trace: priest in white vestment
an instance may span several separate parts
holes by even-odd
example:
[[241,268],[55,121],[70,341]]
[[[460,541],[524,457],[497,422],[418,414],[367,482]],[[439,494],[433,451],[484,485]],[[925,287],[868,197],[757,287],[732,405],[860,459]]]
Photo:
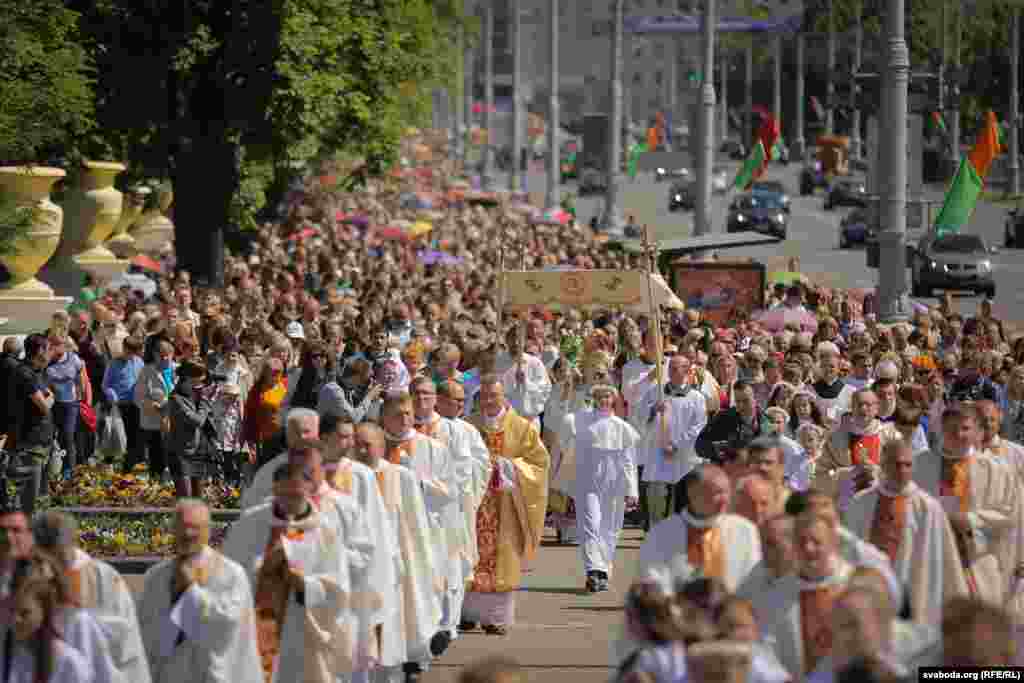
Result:
[[913,482],[914,457],[911,446],[906,442],[889,442],[882,450],[882,479],[873,487],[855,496],[844,514],[844,519],[849,530],[872,543],[887,555],[900,582],[908,591],[913,620],[933,624],[941,621],[943,605],[951,598],[968,594],[968,588],[952,528],[941,503]]
[[160,683],[263,683],[264,677],[258,648],[254,605],[247,572],[241,566],[209,547],[209,510],[201,501],[184,500],[178,502],[176,537],[176,556],[158,563],[146,572],[138,612],[143,641],[149,661],[153,682]]
[[759,528],[761,542],[762,558],[736,590],[737,596],[751,601],[756,615],[759,610],[759,601],[770,592],[782,578],[793,572],[796,567],[795,544],[795,525],[793,516],[780,513],[764,521]]
[[71,516],[52,510],[38,515],[33,523],[33,535],[36,546],[48,552],[63,565],[70,596],[75,604],[87,611],[101,626],[107,637],[107,643],[113,664],[125,682],[147,683],[151,680],[149,668],[140,634],[134,597],[120,574],[108,563],[95,559],[78,547],[78,526]]
[[639,552],[637,577],[654,576],[669,576],[681,579],[699,576],[711,577],[721,580],[730,592],[735,592],[762,558],[760,538],[757,528],[746,519],[727,512],[731,490],[729,478],[721,468],[711,465],[705,465],[688,476],[686,490],[688,503],[681,513],[672,516],[652,528]]
[[797,571],[781,579],[760,602],[758,613],[766,641],[772,648],[781,663],[797,681],[816,669],[821,660],[832,653],[832,611],[835,600],[843,591],[853,569],[839,555],[838,521],[836,516],[810,511],[796,517]]
[[519,328],[514,325],[508,332],[506,338],[507,353],[499,353],[496,359],[494,371],[501,377],[509,404],[520,416],[533,422],[540,432],[539,416],[543,411],[552,390],[552,384],[546,367],[541,359],[525,352]]
[[996,604],[1009,605],[1020,614],[1018,603],[1022,596],[1016,585],[1015,575],[1024,546],[1024,532],[1019,479],[1011,467],[981,453],[981,418],[975,406],[964,404],[946,409],[942,417],[943,453],[921,453],[915,460],[914,481],[922,489],[940,500],[953,528],[971,596]]
[[[270,460],[257,470],[250,485],[243,490],[239,506],[241,510],[266,502],[272,496],[273,486],[273,477],[277,467],[289,460],[287,451]],[[316,439],[320,437],[320,416],[313,410],[302,408],[293,408],[287,413],[285,432],[286,443],[289,447],[303,440]]]
[[460,494],[461,534],[464,541],[459,554],[462,564],[463,584],[458,588],[450,605],[456,624],[450,636],[454,639],[458,637],[458,623],[465,598],[466,585],[472,580],[479,557],[476,523],[478,509],[486,493],[493,469],[489,452],[481,434],[477,428],[461,417],[465,399],[465,389],[459,382],[448,380],[440,383],[437,387],[438,398],[437,413],[447,419],[452,428],[454,448],[469,455],[469,475]]
[[668,382],[662,395],[657,384],[656,369],[651,372],[645,380],[635,387],[636,409],[645,415],[643,454],[641,460],[644,466],[642,480],[647,483],[648,511],[652,528],[672,511],[672,496],[678,482],[700,462],[695,449],[697,438],[707,424],[707,411],[706,402],[699,389],[689,385],[691,365],[690,359],[682,354],[671,357],[668,369]]
[[369,539],[358,508],[350,498],[335,504],[335,510],[342,511],[342,527],[329,511],[321,512],[309,500],[312,490],[302,465],[288,462],[280,466],[275,474],[275,495],[271,501],[248,509],[233,526],[224,547],[224,554],[248,570],[254,590],[260,652],[266,680],[270,683],[299,680],[315,683],[333,683],[338,675],[351,673],[355,662],[355,642],[353,609],[368,609],[368,604],[357,602],[353,589],[353,574],[363,575],[369,560]]
[[982,420],[982,452],[990,457],[1011,467],[1015,472],[1019,480],[1024,484],[1024,446],[1000,435],[1000,431],[1004,419],[1002,410],[996,402],[986,400],[977,402],[978,409]]
[[626,508],[635,506],[638,498],[636,455],[641,437],[630,424],[613,413],[617,392],[611,384],[596,385],[591,391],[595,408],[576,412],[565,419],[560,440],[564,452],[571,449],[575,454],[577,469],[573,494],[577,507],[577,530],[588,592],[606,592]]
[[400,550],[402,565],[399,590],[394,592],[398,608],[392,621],[383,623],[379,633],[382,651],[390,648],[389,639],[398,639],[406,660],[402,666],[382,666],[370,671],[371,683],[401,683],[404,674],[413,675],[419,672],[423,663],[430,660],[430,642],[437,632],[441,617],[440,593],[434,562],[435,555],[431,546],[433,538],[420,481],[412,471],[401,465],[394,465],[386,460],[387,444],[383,428],[371,423],[362,423],[356,426],[354,457],[374,472],[396,538],[387,540]]

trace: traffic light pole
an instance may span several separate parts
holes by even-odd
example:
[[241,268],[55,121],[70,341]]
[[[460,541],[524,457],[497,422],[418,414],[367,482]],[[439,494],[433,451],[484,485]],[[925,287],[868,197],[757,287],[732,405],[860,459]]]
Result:
[[625,0],[614,0],[612,43],[612,75],[610,88],[611,106],[609,145],[607,152],[607,192],[603,224],[606,231],[616,235],[623,234],[624,221],[620,207],[622,174],[621,170],[623,90],[623,7]]
[[483,164],[481,172],[481,187],[485,190],[492,189],[493,181],[493,151],[492,147],[494,139],[493,131],[494,87],[494,53],[493,49],[494,27],[494,15],[493,0],[484,0],[484,33],[483,37],[484,45],[484,98],[483,127],[485,136],[482,150],[483,154]]
[[1019,91],[1020,67],[1020,11],[1015,8],[1012,14],[1010,32],[1011,30],[1011,86],[1009,151],[1009,166],[1011,174],[1011,192],[1015,195],[1020,194],[1019,135],[1020,120]]
[[[851,137],[852,158],[859,161],[863,155],[863,148],[861,134],[862,121],[859,99],[860,89],[855,78],[850,88],[853,102],[851,121],[852,132]],[[853,62],[853,72],[857,72],[861,69],[863,45],[863,8],[860,3],[857,8]]]
[[718,142],[719,146],[725,142],[728,138],[728,91],[729,69],[729,58],[724,48],[720,50],[719,58],[720,68],[719,94],[720,100],[718,112],[718,118],[719,122],[718,133],[719,138]]
[[749,154],[753,144],[753,71],[754,67],[753,60],[753,37],[745,47],[745,107],[743,120],[744,124],[744,133],[743,140],[747,153]]
[[522,30],[521,4],[520,0],[509,0],[509,10],[511,14],[511,37],[513,57],[512,72],[512,162],[509,177],[509,190],[516,193],[522,189],[521,180],[525,181],[526,168],[521,168],[522,153],[524,148],[523,137],[524,128],[523,105],[523,81],[521,71]]
[[954,22],[952,51],[953,55],[953,68],[955,79],[951,89],[951,108],[949,124],[950,142],[950,157],[954,174],[960,163],[960,84],[960,38],[962,14],[962,9],[957,2]]

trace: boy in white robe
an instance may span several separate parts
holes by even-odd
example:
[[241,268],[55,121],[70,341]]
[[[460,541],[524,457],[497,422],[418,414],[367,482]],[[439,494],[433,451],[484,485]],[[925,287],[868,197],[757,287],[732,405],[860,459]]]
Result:
[[631,425],[613,413],[617,392],[612,385],[595,385],[591,392],[595,408],[577,412],[565,419],[560,439],[564,450],[573,449],[578,467],[573,496],[577,506],[577,531],[587,584],[587,590],[591,592],[606,591],[626,508],[636,506],[638,497],[636,451],[640,441],[639,435]]
[[370,680],[374,683],[398,683],[403,680],[403,668],[407,678],[414,678],[430,657],[430,642],[436,633],[441,616],[438,583],[435,578],[434,554],[431,548],[432,537],[420,482],[414,473],[401,465],[393,465],[386,460],[386,441],[383,429],[373,423],[362,423],[356,427],[354,457],[374,471],[396,537],[392,541],[401,553],[402,567],[400,590],[395,592],[399,609],[391,622],[383,624],[379,634],[382,644],[389,639],[399,639],[405,657],[403,666],[381,666],[371,671]]
[[681,513],[672,516],[652,528],[639,552],[637,577],[703,575],[721,580],[728,591],[735,592],[762,558],[760,539],[757,528],[746,519],[727,512],[731,490],[729,478],[721,468],[713,465],[703,465],[688,476],[686,483],[687,505]]
[[355,657],[352,610],[353,596],[351,576],[353,568],[360,574],[367,563],[350,566],[348,554],[362,550],[346,548],[348,536],[360,537],[358,507],[349,499],[337,508],[347,507],[346,528],[338,528],[331,517],[318,511],[307,497],[312,491],[301,465],[285,463],[275,472],[275,495],[272,501],[250,508],[233,526],[224,548],[225,555],[247,569],[253,584],[263,666],[268,681],[302,680],[311,683],[329,683],[339,674],[352,672]]
[[52,510],[41,514],[33,521],[33,535],[36,546],[48,552],[63,565],[71,597],[78,606],[88,611],[100,624],[108,636],[107,643],[114,665],[125,681],[147,683],[151,680],[149,668],[142,643],[133,595],[119,573],[107,563],[94,559],[78,547],[78,525],[69,515]]
[[540,429],[539,415],[543,412],[552,389],[552,384],[546,367],[541,359],[525,352],[519,326],[513,326],[508,332],[506,338],[507,353],[499,353],[496,358],[494,371],[501,376],[503,384],[506,388],[506,397],[511,407],[521,416],[533,422]]
[[209,510],[200,500],[179,500],[176,518],[176,556],[155,565],[146,572],[139,607],[139,621],[154,683],[263,683],[264,678],[257,641],[254,605],[247,573],[241,566],[209,547]]
[[935,624],[941,620],[943,605],[953,597],[967,594],[968,589],[952,529],[940,502],[919,488],[912,480],[914,458],[911,447],[905,442],[889,442],[882,449],[882,481],[854,497],[844,515],[847,528],[862,538],[869,540],[888,556],[901,584],[908,589],[913,618],[918,622]]

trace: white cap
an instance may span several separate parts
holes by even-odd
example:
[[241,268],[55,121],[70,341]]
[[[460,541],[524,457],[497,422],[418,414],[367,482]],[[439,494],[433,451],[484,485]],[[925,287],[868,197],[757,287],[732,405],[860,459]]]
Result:
[[291,339],[305,340],[305,334],[301,323],[294,321],[287,324],[285,333],[288,338]]

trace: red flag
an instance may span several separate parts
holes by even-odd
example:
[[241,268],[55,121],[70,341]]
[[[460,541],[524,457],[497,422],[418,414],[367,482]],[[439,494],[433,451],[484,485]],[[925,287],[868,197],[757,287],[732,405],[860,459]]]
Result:
[[766,169],[771,156],[771,152],[775,147],[781,133],[779,121],[773,116],[769,114],[766,117],[758,133],[758,140],[760,140],[766,152],[761,168],[757,174],[760,175]]

